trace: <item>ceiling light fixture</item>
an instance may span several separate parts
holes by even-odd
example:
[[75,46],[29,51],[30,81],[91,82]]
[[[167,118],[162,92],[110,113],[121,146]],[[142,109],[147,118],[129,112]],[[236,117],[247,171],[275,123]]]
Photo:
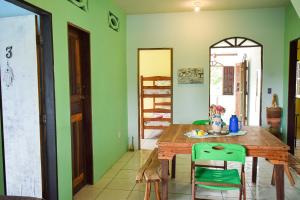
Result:
[[195,12],[199,12],[200,10],[200,2],[199,1],[195,1],[194,4],[194,10]]

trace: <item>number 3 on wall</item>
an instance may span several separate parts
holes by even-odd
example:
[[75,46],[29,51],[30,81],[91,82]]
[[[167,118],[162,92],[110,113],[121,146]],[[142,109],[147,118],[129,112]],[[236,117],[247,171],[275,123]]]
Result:
[[11,59],[13,54],[12,51],[13,47],[12,46],[8,46],[7,48],[6,46],[6,58],[10,59],[10,57]]

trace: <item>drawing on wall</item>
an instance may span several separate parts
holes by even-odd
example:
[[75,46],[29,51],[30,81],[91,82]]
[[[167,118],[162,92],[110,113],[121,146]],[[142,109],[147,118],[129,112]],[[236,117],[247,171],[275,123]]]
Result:
[[204,83],[204,72],[203,68],[182,68],[178,70],[178,84],[191,84]]
[[81,9],[85,11],[89,10],[88,9],[88,0],[67,0],[69,1]]
[[115,31],[118,32],[119,30],[119,20],[117,16],[115,15],[110,11],[109,10],[108,19],[109,27]]

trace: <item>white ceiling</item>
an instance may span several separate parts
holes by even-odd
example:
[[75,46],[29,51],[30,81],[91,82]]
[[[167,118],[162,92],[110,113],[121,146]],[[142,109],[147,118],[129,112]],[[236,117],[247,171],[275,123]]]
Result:
[[[195,0],[112,0],[118,5],[128,14],[137,14],[156,13],[179,12],[187,12],[192,11]],[[285,6],[290,0],[199,0],[200,4],[201,10],[224,10],[243,9],[264,8]]]

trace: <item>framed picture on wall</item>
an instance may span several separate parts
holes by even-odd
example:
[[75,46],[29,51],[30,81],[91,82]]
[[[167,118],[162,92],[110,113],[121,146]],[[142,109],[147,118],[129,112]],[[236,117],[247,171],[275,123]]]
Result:
[[204,72],[203,68],[182,68],[178,70],[178,84],[192,84],[203,83],[204,81]]

